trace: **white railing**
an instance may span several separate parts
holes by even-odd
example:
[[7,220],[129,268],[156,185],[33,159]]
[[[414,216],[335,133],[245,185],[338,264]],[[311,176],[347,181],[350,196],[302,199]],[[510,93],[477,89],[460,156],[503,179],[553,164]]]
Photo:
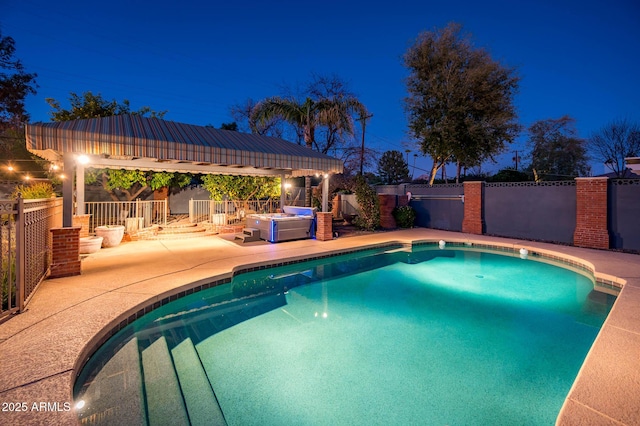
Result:
[[155,224],[162,225],[166,225],[168,213],[168,199],[163,200],[154,200],[144,201],[140,200],[130,201],[90,202],[85,202],[85,210],[86,214],[90,215],[89,226],[89,232],[93,233],[96,226],[113,225],[123,225],[129,230],[145,228]]
[[211,222],[214,225],[227,225],[243,221],[247,214],[260,213],[274,213],[280,206],[278,201],[270,199],[266,200],[234,201],[197,200],[191,199],[189,202],[189,219],[191,223]]

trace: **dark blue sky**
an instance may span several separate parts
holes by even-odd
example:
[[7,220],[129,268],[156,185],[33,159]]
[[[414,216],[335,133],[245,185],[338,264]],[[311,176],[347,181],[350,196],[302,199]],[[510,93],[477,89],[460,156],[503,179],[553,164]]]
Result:
[[[0,25],[3,33],[16,39],[17,55],[29,71],[38,73],[39,92],[26,102],[33,121],[49,121],[49,107],[43,99],[52,97],[67,107],[68,93],[91,91],[111,100],[129,99],[134,110],[146,105],[155,110],[168,110],[165,119],[193,124],[218,126],[232,120],[228,108],[249,98],[257,100],[282,93],[281,87],[310,82],[312,73],[341,76],[375,116],[367,123],[366,144],[380,150],[405,150],[403,143],[409,141],[403,105],[406,72],[401,57],[421,31],[442,27],[454,20],[472,34],[476,46],[486,48],[496,60],[516,69],[522,80],[516,102],[521,122],[525,127],[538,120],[569,115],[576,119],[580,136],[585,137],[617,118],[625,117],[640,123],[640,4],[637,0],[583,1],[501,1],[497,0],[444,2],[398,0],[393,2],[349,1],[306,2],[302,1],[183,2],[116,0],[110,2],[30,0],[0,0]],[[494,171],[510,162],[512,152],[502,156],[500,165],[485,164],[482,171]],[[419,156],[417,167],[427,169],[430,161]],[[524,136],[509,151],[524,149]],[[594,173],[604,172],[602,166],[595,166]]]

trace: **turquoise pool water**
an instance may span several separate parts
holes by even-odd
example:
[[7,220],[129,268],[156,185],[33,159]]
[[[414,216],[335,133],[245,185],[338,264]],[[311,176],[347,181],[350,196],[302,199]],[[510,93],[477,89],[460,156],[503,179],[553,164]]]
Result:
[[427,246],[409,251],[372,250],[237,275],[231,283],[201,291],[161,307],[128,326],[102,347],[86,365],[76,383],[75,399],[85,404],[78,411],[81,419],[99,424],[227,424],[233,425],[398,424],[515,424],[552,425],[579,369],[615,298],[593,290],[591,278],[567,269],[529,259],[469,250],[441,250]]

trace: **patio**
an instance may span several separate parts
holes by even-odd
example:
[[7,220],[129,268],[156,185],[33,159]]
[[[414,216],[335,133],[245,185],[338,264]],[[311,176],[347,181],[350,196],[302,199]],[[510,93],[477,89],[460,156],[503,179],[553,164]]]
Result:
[[76,423],[74,412],[66,410],[65,404],[73,405],[71,394],[76,371],[98,343],[106,338],[110,330],[131,315],[167,297],[214,280],[231,277],[233,270],[241,266],[270,264],[282,259],[303,259],[322,254],[392,241],[407,243],[420,240],[481,243],[546,252],[570,259],[582,259],[592,264],[600,277],[626,284],[590,352],[561,412],[558,424],[637,424],[640,419],[640,372],[637,365],[640,348],[640,257],[636,255],[427,229],[415,229],[376,233],[326,241],[302,240],[276,244],[257,242],[242,246],[219,236],[213,236],[183,240],[132,241],[90,255],[82,261],[82,275],[44,281],[25,312],[0,325],[0,360],[3,370],[0,380],[0,393],[3,404],[26,402],[27,411],[1,411],[1,424],[28,424],[67,425]]

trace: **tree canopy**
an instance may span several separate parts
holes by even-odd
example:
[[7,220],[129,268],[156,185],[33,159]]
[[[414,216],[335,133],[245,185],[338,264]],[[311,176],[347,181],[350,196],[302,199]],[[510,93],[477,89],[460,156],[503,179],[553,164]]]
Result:
[[588,141],[588,147],[597,160],[601,161],[620,178],[624,178],[628,174],[628,170],[625,164],[625,158],[640,156],[640,125],[632,122],[627,119],[617,119],[606,125],[592,134]]
[[590,170],[586,149],[586,141],[578,137],[574,119],[567,115],[557,119],[540,120],[532,124],[528,129],[529,137],[528,144],[531,149],[531,163],[530,168],[534,175],[535,180],[570,179],[588,174]]
[[70,108],[66,109],[62,108],[59,102],[52,98],[45,98],[46,101],[52,109],[50,112],[51,120],[56,122],[109,116],[129,114],[146,116],[148,114],[152,117],[163,118],[167,111],[153,111],[149,106],[144,106],[136,111],[131,111],[130,102],[126,99],[121,102],[114,100],[109,101],[103,98],[100,93],[94,95],[90,90],[81,95],[71,92],[69,98]]
[[434,161],[429,182],[434,180],[438,170],[452,160],[469,167],[473,167],[503,151],[507,143],[512,143],[520,130],[513,100],[518,88],[519,78],[513,69],[504,66],[492,59],[487,51],[473,47],[469,36],[461,34],[462,26],[453,23],[442,29],[421,33],[403,57],[410,74],[406,80],[408,95],[405,99],[405,110],[408,117],[409,133],[418,141],[422,153],[431,156]]
[[37,86],[36,81],[37,74],[26,72],[23,65],[20,60],[15,58],[16,47],[14,38],[7,36],[3,36],[0,29],[0,133],[10,128],[16,129],[22,128],[22,124],[29,121],[29,116],[25,108],[25,100],[28,95],[36,94],[36,90]]
[[238,200],[245,201],[252,200],[257,200],[265,198],[271,198],[280,196],[280,178],[274,177],[252,176],[212,175],[206,175],[202,177],[203,186],[210,194],[211,199],[219,201],[227,197],[232,200]]
[[410,181],[408,165],[400,151],[393,150],[391,151],[387,151],[383,154],[378,163],[378,173],[380,176],[383,183],[393,185]]
[[47,162],[38,159],[27,151],[25,141],[23,126],[30,118],[25,108],[25,102],[28,95],[36,94],[36,73],[27,73],[21,61],[15,57],[16,49],[14,39],[8,36],[3,36],[0,29],[0,158],[8,160],[7,167],[11,166],[13,170],[3,167],[0,171],[0,178],[4,179],[15,180],[18,173],[43,173],[46,169]]
[[[354,116],[362,116],[367,114],[365,106],[353,95],[345,89],[344,85],[339,80],[335,79],[317,79],[308,88],[303,99],[292,95],[288,96],[276,96],[264,99],[256,104],[252,110],[249,122],[262,127],[279,119],[291,125],[294,130],[299,143],[303,143],[309,148],[326,154],[344,141],[344,135],[354,135]],[[305,205],[311,205],[311,194],[310,179],[305,179]],[[322,129],[324,137],[321,142],[316,137],[317,129]],[[259,127],[255,127],[251,130],[256,132]]]

